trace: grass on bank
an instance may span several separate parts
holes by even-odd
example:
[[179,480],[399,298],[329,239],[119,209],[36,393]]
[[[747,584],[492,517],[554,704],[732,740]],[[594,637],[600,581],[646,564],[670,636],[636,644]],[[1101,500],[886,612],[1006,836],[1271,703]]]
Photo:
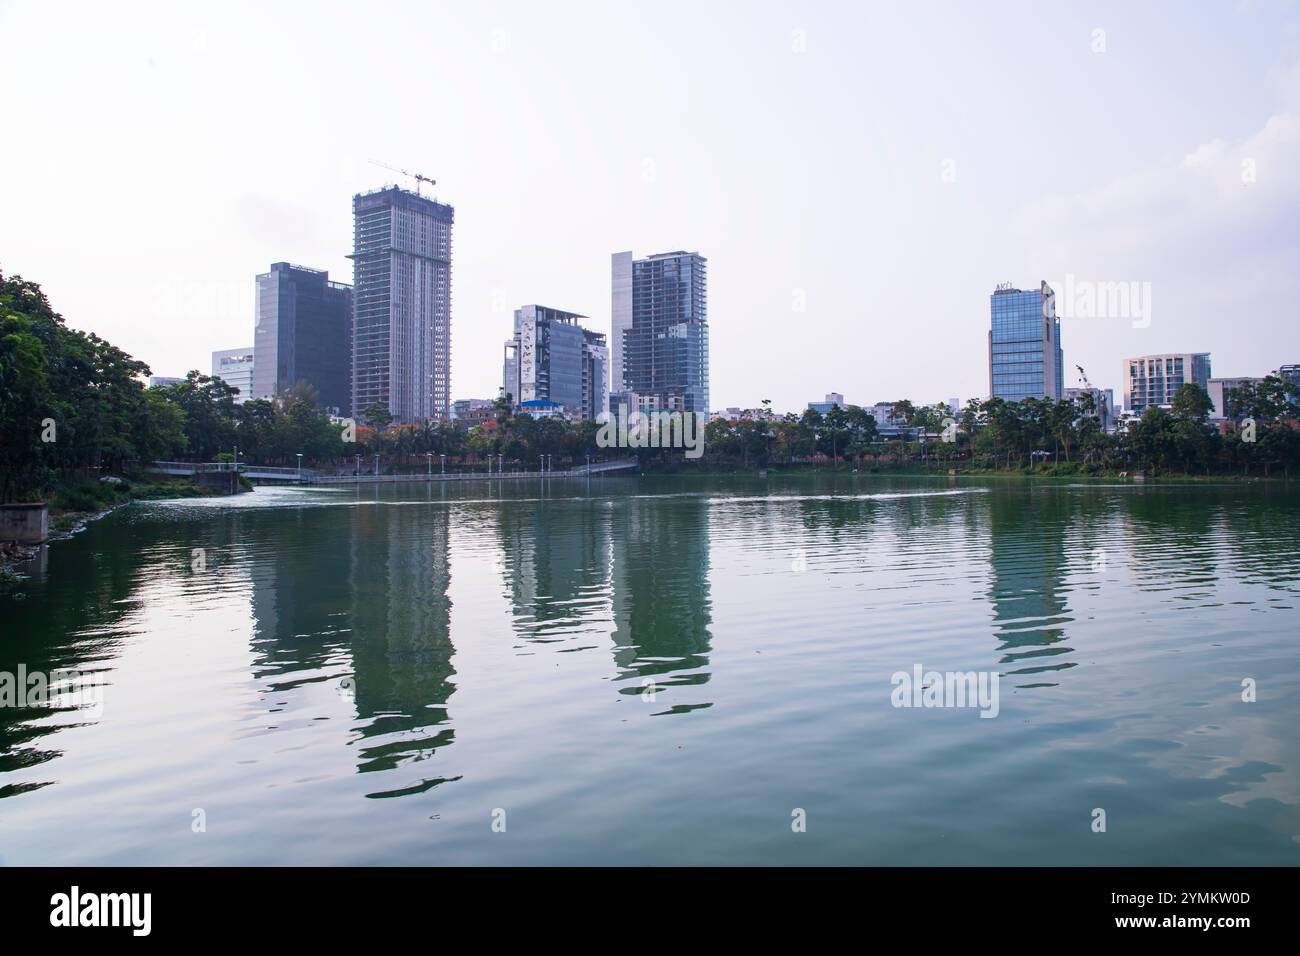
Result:
[[[108,481],[82,477],[61,481],[53,490],[49,497],[51,530],[59,532],[67,531],[88,516],[100,513],[130,501],[176,499],[216,496],[221,493],[201,486],[189,478],[160,476],[134,476]],[[246,490],[251,490],[252,486],[241,475],[240,480]]]

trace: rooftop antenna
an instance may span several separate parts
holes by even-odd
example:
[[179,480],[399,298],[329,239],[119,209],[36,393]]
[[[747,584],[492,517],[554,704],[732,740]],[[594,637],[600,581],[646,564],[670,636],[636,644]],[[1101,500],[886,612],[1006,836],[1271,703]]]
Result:
[[421,183],[427,183],[431,186],[436,185],[436,180],[420,173],[412,172],[392,166],[388,164],[373,160],[369,160],[372,164],[381,167],[408,177],[416,181],[416,189],[417,195],[421,195]]

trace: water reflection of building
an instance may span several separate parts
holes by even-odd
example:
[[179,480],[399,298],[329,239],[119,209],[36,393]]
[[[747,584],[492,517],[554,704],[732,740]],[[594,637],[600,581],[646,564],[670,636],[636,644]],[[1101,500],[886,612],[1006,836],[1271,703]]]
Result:
[[[359,772],[391,771],[428,759],[454,739],[445,705],[454,689],[451,659],[447,509],[359,504],[355,507],[300,509],[293,532],[284,527],[285,514],[277,508],[276,546],[258,559],[252,572],[255,673],[277,691],[318,683],[324,674],[355,706]],[[426,790],[444,780],[441,776],[417,772],[371,795],[390,796]]]
[[[390,770],[428,759],[455,738],[445,706],[454,690],[450,617],[448,546],[450,517],[446,507],[380,507],[347,508],[353,517],[350,579],[352,599],[351,630],[355,702],[361,724],[360,772]],[[435,774],[419,774],[404,787],[371,795],[394,796],[427,790],[446,780]]]
[[253,624],[251,644],[254,655],[254,677],[269,682],[272,690],[289,689],[318,679],[320,670],[347,654],[349,599],[345,589],[325,583],[347,580],[347,555],[338,547],[336,536],[343,530],[336,509],[308,508],[289,512],[279,509],[234,516],[247,541],[275,540],[275,546],[251,550],[248,567]]
[[676,687],[707,684],[710,675],[706,670],[711,644],[711,603],[709,585],[709,503],[702,495],[665,498],[620,498],[613,503],[613,653],[625,694],[642,694],[647,681],[653,683],[661,712],[683,712],[711,705],[678,693]]
[[[1065,643],[1065,625],[1071,621],[1064,578],[1067,572],[1066,542],[1069,535],[1070,505],[1068,496],[1056,493],[1035,494],[1027,489],[1022,493],[988,494],[991,585],[987,595],[992,607],[995,635],[1000,639],[1001,663],[1009,666],[1005,675],[1022,677],[1059,671],[1075,666],[1075,662],[1062,657],[1073,652]],[[1019,686],[1035,686],[1033,679]]]
[[611,614],[611,520],[608,502],[588,500],[518,506],[504,505],[497,510],[503,572],[512,609],[514,630],[526,641],[544,642],[566,640],[593,627],[607,627]]
[[569,500],[498,509],[503,574],[517,636],[530,643],[572,642],[588,636],[612,639],[620,691],[638,696],[654,683],[654,712],[684,712],[709,703],[683,697],[672,688],[706,684],[710,634],[708,505],[704,498],[641,498],[619,497]]

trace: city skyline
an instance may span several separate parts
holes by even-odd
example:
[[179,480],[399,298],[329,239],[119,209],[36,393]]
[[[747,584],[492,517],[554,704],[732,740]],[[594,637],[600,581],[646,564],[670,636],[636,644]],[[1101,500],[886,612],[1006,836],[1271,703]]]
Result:
[[[1300,354],[1296,322],[1269,333],[1262,317],[1297,298],[1295,217],[1300,204],[1300,72],[1295,61],[1296,12],[1284,3],[1189,11],[1172,4],[1062,11],[1017,4],[901,13],[758,3],[743,19],[716,8],[693,13],[693,31],[639,30],[633,15],[584,4],[576,24],[510,3],[490,12],[452,5],[451,19],[396,4],[383,17],[296,23],[313,39],[286,59],[266,55],[292,13],[264,10],[265,36],[248,35],[245,14],[86,10],[83,30],[42,45],[59,25],[46,10],[17,2],[0,9],[5,31],[30,37],[0,67],[9,90],[31,69],[54,77],[16,102],[15,121],[44,147],[0,157],[0,267],[41,281],[72,324],[104,335],[166,376],[204,367],[207,354],[250,340],[254,311],[253,275],[286,258],[349,280],[350,196],[392,180],[370,160],[390,162],[438,178],[435,194],[460,212],[452,309],[451,397],[495,394],[502,324],[519,301],[563,302],[610,330],[608,256],[617,249],[703,249],[710,259],[711,406],[796,408],[834,388],[864,402],[986,394],[987,295],[995,283],[1149,283],[1155,303],[1148,320],[1061,312],[1066,388],[1081,364],[1097,385],[1121,391],[1124,356],[1208,350],[1220,376],[1259,376]],[[394,13],[410,25],[399,55],[368,61],[378,85],[402,94],[374,104],[323,65],[388,27]],[[103,158],[96,177],[75,176],[87,143],[123,128],[134,147]],[[631,89],[654,89],[677,107],[645,118],[614,106]],[[49,201],[95,211],[71,245]],[[359,144],[335,118],[363,108],[382,131]],[[58,78],[63,56],[101,77],[93,90]],[[251,110],[268,88],[295,99],[295,111]],[[417,130],[399,118],[416,99],[441,121]],[[952,67],[931,77],[910,54],[922,49]],[[514,142],[565,142],[562,161]],[[151,260],[144,283],[118,248]],[[792,329],[814,331],[797,350],[778,348]],[[541,76],[527,67],[540,50],[555,54]],[[599,140],[586,129],[589,115],[609,117]],[[224,67],[250,43],[242,76]],[[243,149],[249,140],[275,143],[271,152]],[[1002,153],[1009,123],[1017,155]]]

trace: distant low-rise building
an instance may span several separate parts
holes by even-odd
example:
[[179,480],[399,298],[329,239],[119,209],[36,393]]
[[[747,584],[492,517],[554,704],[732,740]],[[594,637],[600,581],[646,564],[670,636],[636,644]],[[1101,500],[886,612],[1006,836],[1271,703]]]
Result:
[[242,404],[252,398],[254,368],[255,364],[255,349],[250,347],[216,351],[212,352],[212,377],[221,379],[239,391],[234,400],[236,404]]
[[1210,353],[1166,353],[1125,359],[1123,369],[1125,410],[1140,417],[1149,406],[1171,406],[1175,394],[1182,385],[1189,383],[1197,384],[1208,392],[1211,370]]
[[556,418],[563,417],[565,413],[564,407],[558,402],[534,399],[520,403],[518,407],[520,413],[528,415],[534,418]]
[[1213,406],[1210,416],[1212,420],[1222,420],[1236,417],[1236,411],[1231,408],[1230,393],[1234,390],[1239,389],[1246,385],[1260,382],[1263,379],[1256,377],[1238,377],[1234,378],[1210,378],[1206,387]]
[[149,387],[163,387],[185,383],[186,379],[182,377],[164,376],[151,376],[149,380]]
[[908,423],[899,420],[894,410],[894,403],[887,402],[873,404],[868,410],[876,422],[878,426],[904,425]]
[[744,408],[731,406],[720,412],[711,413],[710,419],[721,419],[731,421],[774,421],[781,417],[766,407],[758,408]]
[[451,407],[451,416],[453,420],[468,427],[486,422],[495,417],[495,401],[488,399],[462,399],[453,401]]
[[827,414],[833,407],[838,406],[842,409],[848,408],[845,403],[843,394],[836,392],[826,393],[824,401],[820,402],[810,402],[807,407],[823,415]]

